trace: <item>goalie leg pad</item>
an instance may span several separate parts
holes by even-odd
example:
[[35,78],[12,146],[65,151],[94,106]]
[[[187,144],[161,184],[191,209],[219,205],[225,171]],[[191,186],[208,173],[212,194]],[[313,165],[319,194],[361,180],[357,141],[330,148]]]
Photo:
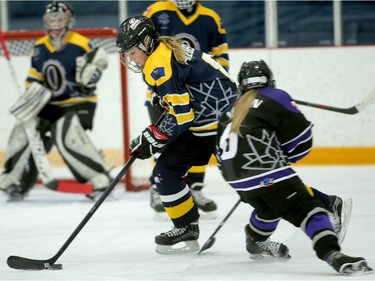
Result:
[[5,169],[4,173],[0,175],[0,188],[5,190],[6,189],[13,186],[20,186],[23,191],[26,191],[34,185],[37,177],[37,173],[33,162],[31,157],[31,153],[23,126],[20,122],[18,122],[11,133],[5,153]]
[[[94,188],[100,188],[109,184],[108,169],[98,150],[95,148],[82,126],[76,113],[71,112],[59,119],[53,129],[53,137],[54,135],[56,145],[61,155],[73,174],[79,182],[87,182],[91,180],[94,185]],[[105,177],[107,181],[103,180]]]
[[10,109],[10,113],[14,115],[17,119],[23,122],[26,122],[33,118],[35,118],[43,108],[49,101],[52,95],[52,93],[47,89],[40,84],[36,82],[32,82],[30,86],[26,90],[25,92]]

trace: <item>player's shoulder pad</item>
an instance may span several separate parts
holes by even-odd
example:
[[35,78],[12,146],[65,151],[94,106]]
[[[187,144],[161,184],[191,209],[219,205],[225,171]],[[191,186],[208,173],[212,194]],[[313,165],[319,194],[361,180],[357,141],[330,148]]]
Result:
[[147,60],[143,70],[144,76],[145,74],[145,79],[148,84],[152,86],[159,86],[170,79],[172,75],[172,69],[171,64],[172,56],[172,52],[165,44],[161,43],[156,50],[151,54]]
[[215,22],[218,28],[218,30],[221,34],[225,34],[226,32],[227,31],[223,28],[221,19],[219,15],[212,9],[208,8],[204,6],[200,3],[198,1],[198,9],[197,11],[200,15],[204,16],[208,16],[212,18]]
[[43,45],[41,44],[46,44],[49,40],[49,39],[48,35],[44,35],[44,36],[40,38],[37,40],[36,41],[34,44],[34,46]]
[[291,96],[290,97],[289,93],[281,89],[269,87],[265,87],[260,89],[258,93],[262,96],[264,96],[276,102],[285,108],[293,112],[300,112]]
[[66,40],[66,43],[70,43],[71,44],[76,45],[82,48],[87,52],[91,50],[90,39],[78,33],[79,32],[72,31],[67,37],[65,40]]
[[176,11],[177,9],[176,5],[173,3],[169,1],[165,1],[167,2],[156,2],[152,4],[143,12],[143,16],[150,18],[156,13],[162,11]]

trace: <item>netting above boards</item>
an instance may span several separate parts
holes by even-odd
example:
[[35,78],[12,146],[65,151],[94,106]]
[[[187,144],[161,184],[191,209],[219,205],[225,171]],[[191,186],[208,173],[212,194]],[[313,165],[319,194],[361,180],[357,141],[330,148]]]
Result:
[[[3,35],[5,39],[9,53],[14,56],[27,55],[31,55],[35,42],[40,38],[45,35],[45,31],[16,31],[12,32],[4,32]],[[114,29],[78,29],[74,30],[81,34],[91,39],[91,43],[93,47],[103,47],[107,53],[113,53],[117,52],[116,45],[116,39],[117,31]],[[4,55],[2,50],[0,47],[0,55]]]

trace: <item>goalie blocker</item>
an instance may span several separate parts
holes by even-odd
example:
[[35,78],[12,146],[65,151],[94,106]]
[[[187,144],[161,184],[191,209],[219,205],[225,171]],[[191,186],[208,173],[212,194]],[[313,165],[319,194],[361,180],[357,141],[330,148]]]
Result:
[[14,115],[18,120],[25,123],[32,119],[36,117],[43,108],[49,101],[51,99],[52,93],[47,89],[39,83],[33,81],[30,86],[26,90],[25,92],[10,109],[10,113]]

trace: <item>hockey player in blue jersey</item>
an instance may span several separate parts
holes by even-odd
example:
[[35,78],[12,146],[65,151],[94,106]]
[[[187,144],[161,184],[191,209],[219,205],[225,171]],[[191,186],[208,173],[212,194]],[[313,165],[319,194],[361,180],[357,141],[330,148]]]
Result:
[[[22,199],[35,184],[38,176],[38,172],[32,155],[28,146],[28,139],[25,133],[23,122],[27,119],[35,119],[36,126],[47,152],[55,145],[70,170],[79,183],[89,183],[92,191],[87,194],[91,199],[110,183],[110,179],[107,167],[99,152],[93,145],[85,131],[92,129],[97,100],[96,85],[107,65],[107,57],[105,51],[100,48],[93,49],[89,39],[72,30],[75,18],[73,10],[68,3],[61,1],[54,1],[46,5],[43,20],[46,31],[46,35],[36,41],[31,60],[31,66],[26,79],[26,91],[13,108],[22,109],[18,116],[18,121],[11,134],[5,158],[5,171],[0,177],[0,187],[8,193],[11,199]],[[25,103],[23,98],[32,97]],[[72,190],[63,190],[67,192],[76,192]]]
[[326,207],[318,197],[314,196],[314,191],[305,185],[291,166],[289,162],[296,162],[306,156],[312,148],[312,123],[306,119],[288,93],[275,87],[272,72],[263,60],[243,63],[238,76],[240,98],[231,110],[220,120],[217,153],[217,158],[222,174],[226,181],[240,196],[243,202],[247,203],[254,207],[248,223],[245,227],[246,239],[246,248],[252,259],[290,259],[289,250],[286,245],[272,241],[270,237],[276,229],[281,219],[285,219],[296,227],[300,227],[313,242],[313,247],[319,259],[325,261],[338,272],[345,275],[371,273],[372,269],[367,264],[364,258],[347,256],[341,253],[337,235],[334,228],[329,219]]
[[[137,16],[126,19],[119,27],[117,39],[117,46],[123,63],[129,69],[135,72],[142,72],[145,82],[151,87],[158,99],[157,105],[167,112],[162,122],[157,127],[153,125],[147,127],[140,136],[133,140],[130,147],[131,154],[143,159],[148,158],[157,152],[161,153],[153,170],[153,175],[155,183],[167,214],[174,224],[174,228],[155,237],[156,251],[163,254],[175,253],[185,253],[199,250],[198,238],[199,234],[198,220],[199,216],[198,209],[192,197],[190,189],[184,180],[184,176],[193,165],[200,166],[206,165],[214,151],[215,147],[218,118],[237,98],[237,87],[235,82],[231,80],[226,70],[208,54],[194,49],[169,36],[160,36],[156,31],[153,21],[144,16]],[[172,248],[178,242],[183,242],[182,248]]]
[[[175,0],[171,1],[165,1],[155,2],[147,8],[143,15],[150,18],[154,22],[157,32],[162,36],[172,36],[181,40],[185,45],[209,54],[227,70],[229,66],[228,47],[226,36],[226,31],[222,25],[220,16],[215,11],[204,6],[200,2],[193,0]],[[189,170],[185,179],[191,190],[194,200],[202,214],[206,218],[211,219],[216,217],[216,203],[203,195],[204,181],[206,166],[194,166]],[[159,214],[164,214],[165,210],[153,180],[151,176],[151,199],[150,206]],[[152,106],[152,90],[147,92],[146,104],[152,124],[160,118],[161,114],[156,108]],[[157,158],[157,154],[153,157]]]

